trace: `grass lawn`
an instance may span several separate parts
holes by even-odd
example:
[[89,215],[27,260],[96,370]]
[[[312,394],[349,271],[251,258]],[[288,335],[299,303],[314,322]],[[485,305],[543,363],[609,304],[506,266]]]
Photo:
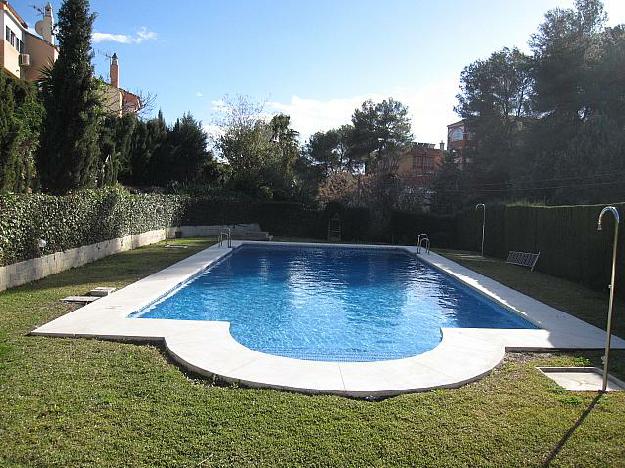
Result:
[[[355,466],[387,465],[492,466],[625,466],[625,394],[610,394],[597,398],[595,393],[565,393],[533,368],[537,365],[586,365],[588,354],[511,354],[490,376],[460,389],[431,391],[372,402],[329,396],[308,396],[292,393],[221,386],[186,375],[156,347],[82,339],[64,339],[26,336],[31,329],[71,310],[58,299],[101,285],[123,286],[206,247],[207,241],[186,239],[178,242],[190,245],[190,249],[168,249],[160,244],[125,253],[0,294],[0,466],[34,465],[81,466],[189,466],[274,465]],[[570,310],[580,301],[579,285],[558,283],[556,298]],[[509,285],[524,284],[525,272],[517,268],[506,276]],[[557,280],[540,275],[546,283]]]

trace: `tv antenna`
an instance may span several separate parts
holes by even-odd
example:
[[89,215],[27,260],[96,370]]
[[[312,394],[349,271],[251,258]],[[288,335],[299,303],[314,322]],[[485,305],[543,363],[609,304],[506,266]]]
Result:
[[43,17],[45,16],[45,7],[41,7],[36,5],[30,5],[30,7],[36,11]]
[[105,57],[111,61],[112,61],[114,53],[108,50],[98,49],[94,49],[94,51],[97,55]]

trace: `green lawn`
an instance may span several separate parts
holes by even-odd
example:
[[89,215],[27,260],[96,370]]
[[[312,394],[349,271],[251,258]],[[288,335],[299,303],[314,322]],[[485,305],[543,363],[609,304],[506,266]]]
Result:
[[[31,329],[70,310],[57,300],[69,294],[82,293],[97,285],[121,286],[160,269],[208,245],[202,240],[182,240],[190,249],[166,249],[162,243],[125,253],[0,294],[0,466],[34,465],[79,466],[91,465],[182,466],[281,465],[346,466],[396,465],[413,466],[540,466],[546,462],[566,466],[625,466],[625,394],[610,394],[597,399],[594,393],[569,393],[561,390],[535,370],[536,365],[583,365],[589,361],[580,353],[553,355],[513,354],[487,378],[459,389],[434,391],[373,402],[328,396],[306,396],[293,393],[226,387],[186,375],[156,347],[81,339],[63,339],[26,336]],[[561,295],[577,302],[578,285],[562,285]],[[507,279],[514,285],[515,271]]]
[[[533,297],[555,308],[566,311],[604,330],[606,329],[607,314],[609,294],[607,290],[604,292],[592,290],[573,282],[513,265],[507,264],[502,260],[488,257],[484,258],[473,252],[445,250],[437,250],[437,252],[472,270],[495,279],[504,284]],[[613,328],[613,334],[625,338],[625,301],[616,298],[614,303]]]

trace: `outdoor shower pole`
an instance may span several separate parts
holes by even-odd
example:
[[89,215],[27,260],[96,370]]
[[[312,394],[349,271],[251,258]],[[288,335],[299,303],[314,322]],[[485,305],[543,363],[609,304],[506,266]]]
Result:
[[481,207],[483,208],[483,216],[482,231],[481,252],[482,257],[484,257],[484,251],[485,231],[485,227],[486,211],[486,207],[484,203],[480,203],[476,205],[475,209],[478,210],[480,206]]
[[615,223],[613,244],[612,265],[608,313],[607,322],[607,332],[605,350],[602,388],[601,392],[605,392],[607,388],[608,374],[609,353],[611,344],[611,339],[612,317],[615,282],[616,261],[619,225],[620,221],[620,217],[617,209],[611,205],[603,209],[599,215],[598,226],[599,232],[602,228],[601,223],[603,215],[609,211],[615,217]]

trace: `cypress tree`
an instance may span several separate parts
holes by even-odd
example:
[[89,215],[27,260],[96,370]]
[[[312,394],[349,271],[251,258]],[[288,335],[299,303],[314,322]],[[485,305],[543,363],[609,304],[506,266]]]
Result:
[[8,189],[12,185],[14,176],[13,172],[14,158],[14,136],[17,131],[17,127],[14,117],[15,107],[13,90],[8,79],[0,69],[0,189],[4,191]]
[[98,172],[99,150],[99,131],[101,115],[100,93],[93,75],[91,40],[92,26],[96,15],[89,13],[89,0],[65,0],[59,11],[58,20],[58,39],[60,48],[59,57],[43,81],[42,86],[46,116],[38,161],[41,184],[44,191],[63,194],[71,190],[95,185]]
[[34,154],[38,148],[41,123],[43,110],[37,96],[36,89],[31,85],[21,81],[13,79],[0,72],[0,192],[26,192],[36,187],[36,172],[34,168]]

